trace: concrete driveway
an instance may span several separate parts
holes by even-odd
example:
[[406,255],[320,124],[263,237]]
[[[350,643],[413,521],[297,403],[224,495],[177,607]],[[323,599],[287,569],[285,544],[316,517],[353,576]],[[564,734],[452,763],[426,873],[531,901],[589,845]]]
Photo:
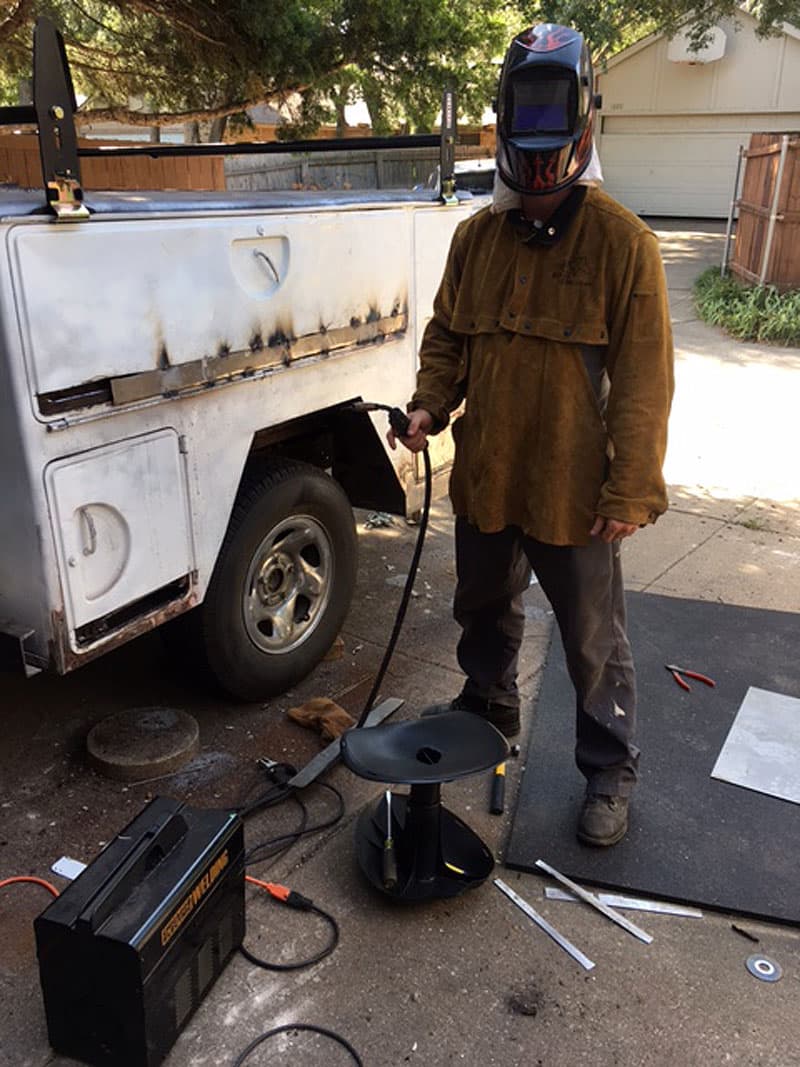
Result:
[[[774,985],[753,980],[742,964],[754,947],[731,929],[732,916],[708,913],[700,920],[651,915],[644,924],[655,940],[646,947],[584,907],[543,901],[543,879],[502,870],[498,873],[598,962],[591,974],[583,971],[490,884],[457,900],[412,907],[393,907],[368,889],[355,867],[352,820],[380,786],[360,781],[338,766],[324,780],[342,789],[347,814],[335,827],[252,872],[290,885],[336,916],[341,928],[340,946],[322,964],[294,973],[265,972],[236,956],[173,1049],[166,1067],[228,1066],[251,1040],[269,1028],[299,1021],[332,1029],[347,1037],[368,1067],[469,1065],[506,1067],[800,1065],[796,1023],[800,980],[800,933],[795,929],[747,921],[761,951],[781,962],[785,977]],[[356,714],[361,708],[390,630],[416,531],[397,520],[387,529],[367,529],[359,516],[362,562],[358,591],[344,634],[344,655],[321,666],[301,687],[268,705],[234,705],[171,669],[157,635],[150,635],[68,678],[4,679],[0,877],[23,873],[48,877],[51,862],[64,853],[87,862],[156,793],[201,806],[230,806],[263,783],[254,761],[261,755],[302,765],[319,747],[318,739],[285,719],[287,708],[314,695],[329,695]],[[800,542],[796,477],[800,352],[734,343],[696,321],[689,296],[692,278],[721,254],[722,227],[656,222],[668,268],[677,343],[677,389],[667,470],[673,510],[625,546],[628,584],[639,590],[796,611],[800,603]],[[407,701],[402,715],[455,692],[459,685],[449,600],[453,582],[452,520],[441,502],[435,510],[410,613],[384,691]],[[85,763],[85,736],[91,725],[117,709],[156,704],[186,708],[200,723],[203,759],[171,778],[129,787],[100,778]],[[13,1067],[67,1066],[48,1049],[30,922],[48,900],[43,890],[28,885],[0,892],[0,988],[6,1010],[0,1025],[0,1063]],[[248,945],[260,956],[282,961],[314,954],[327,932],[304,913],[290,911],[248,890]],[[446,787],[446,802],[482,835],[501,860],[521,767],[510,762],[507,815],[488,815],[486,775]],[[335,1067],[354,1062],[344,1049],[312,1034],[265,1044],[247,1062]],[[536,586],[528,594],[522,686],[531,703],[537,692],[552,622],[547,603]],[[297,824],[298,810],[291,805],[268,810],[247,823],[249,844],[274,837]],[[314,786],[307,793],[310,822],[317,823],[333,812],[332,797]]]

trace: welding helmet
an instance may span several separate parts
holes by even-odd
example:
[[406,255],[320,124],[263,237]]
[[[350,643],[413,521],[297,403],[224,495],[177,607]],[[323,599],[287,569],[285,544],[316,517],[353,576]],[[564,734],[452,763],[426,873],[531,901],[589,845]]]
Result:
[[503,182],[517,192],[528,195],[543,195],[559,191],[572,185],[586,169],[592,157],[595,112],[598,102],[594,94],[593,74],[589,51],[582,34],[568,27],[546,23],[526,30],[514,38],[505,56],[498,89],[497,110],[497,169]]

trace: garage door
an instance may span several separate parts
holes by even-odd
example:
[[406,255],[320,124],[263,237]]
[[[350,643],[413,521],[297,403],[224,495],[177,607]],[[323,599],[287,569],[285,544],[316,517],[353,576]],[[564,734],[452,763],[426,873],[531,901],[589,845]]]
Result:
[[639,120],[647,125],[647,131],[631,129],[631,118],[603,116],[603,131],[598,145],[607,192],[638,214],[705,218],[727,218],[733,190],[739,144],[749,144],[750,130],[717,132],[695,130],[675,133],[675,117],[670,118],[671,133],[662,128],[657,117]]

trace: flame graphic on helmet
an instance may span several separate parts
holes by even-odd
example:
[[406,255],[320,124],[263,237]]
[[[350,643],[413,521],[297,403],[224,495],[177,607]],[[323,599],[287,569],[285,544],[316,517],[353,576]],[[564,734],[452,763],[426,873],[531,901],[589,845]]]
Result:
[[531,162],[533,172],[530,176],[530,187],[532,191],[541,191],[550,189],[558,183],[557,167],[561,153],[557,150],[547,154],[537,154]]
[[555,51],[574,40],[576,36],[576,31],[568,27],[551,24],[541,24],[532,28],[524,35],[520,36],[519,40],[532,51],[539,52],[550,52]]

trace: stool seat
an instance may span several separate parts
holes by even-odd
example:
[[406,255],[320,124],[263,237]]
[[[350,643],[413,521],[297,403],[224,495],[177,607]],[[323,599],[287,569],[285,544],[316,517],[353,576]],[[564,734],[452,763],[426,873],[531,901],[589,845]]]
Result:
[[439,783],[463,778],[497,766],[508,757],[508,744],[503,735],[484,719],[474,713],[456,711],[423,718],[346,731],[341,738],[341,759],[357,775],[368,780],[408,784]]

